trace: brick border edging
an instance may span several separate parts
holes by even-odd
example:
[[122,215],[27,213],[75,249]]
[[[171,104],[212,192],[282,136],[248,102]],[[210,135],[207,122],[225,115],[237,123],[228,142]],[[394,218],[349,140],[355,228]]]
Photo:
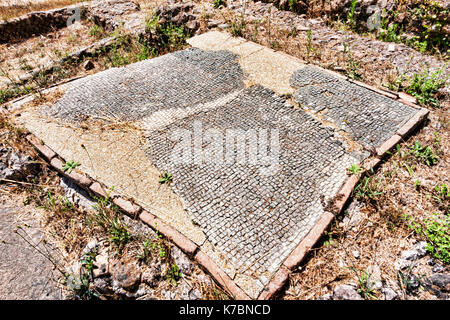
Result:
[[[289,276],[292,272],[302,261],[310,250],[317,242],[332,222],[335,216],[341,212],[350,197],[350,195],[364,173],[369,171],[377,166],[388,151],[395,147],[400,142],[409,136],[427,117],[429,113],[428,109],[420,107],[413,102],[415,98],[403,93],[396,96],[389,92],[347,78],[347,80],[355,84],[359,85],[412,107],[419,111],[410,119],[387,140],[374,150],[377,152],[362,162],[363,173],[349,176],[344,182],[328,208],[326,208],[324,213],[305,237],[301,241],[284,261],[282,265],[264,288],[258,297],[258,300],[266,300],[270,299],[280,292],[288,282]],[[337,75],[342,78],[341,74],[316,66],[325,71]]]
[[[178,247],[191,258],[195,260],[198,264],[212,276],[214,280],[234,298],[240,300],[250,300],[249,296],[240,288],[234,282],[229,276],[216,265],[210,257],[200,250],[196,244],[177,230],[170,226],[154,215],[140,206],[112,191],[109,196],[114,204],[118,206],[124,213],[135,219],[138,219],[168,239]],[[79,186],[91,193],[104,198],[108,197],[107,189],[99,182],[87,176],[86,174],[75,171],[68,173],[63,171],[62,168],[64,159],[55,152],[34,135],[30,133],[26,136],[26,140],[34,147],[55,170],[63,176],[71,180]]]
[[[217,266],[210,257],[200,250],[198,246],[181,233],[138,205],[114,192],[111,196],[113,202],[129,216],[137,218],[170,240],[195,261],[212,276],[214,280],[234,298],[240,300],[250,300],[249,296],[222,270]],[[317,242],[333,220],[336,214],[339,214],[350,197],[351,193],[361,177],[361,174],[349,176],[342,185],[340,190],[333,199],[332,204],[317,221],[309,232],[283,262],[281,266],[273,276],[256,299],[261,300],[267,300],[279,293],[286,284],[292,271],[299,265],[309,251]],[[404,97],[397,96],[395,100],[418,109],[417,113],[410,119],[387,140],[375,149],[376,154],[363,161],[362,166],[365,171],[369,171],[377,166],[386,153],[415,130],[428,116],[429,110],[420,107],[412,102],[413,98],[409,99]],[[107,197],[106,188],[99,182],[92,179],[85,174],[74,171],[67,173],[62,170],[63,158],[46,145],[34,135],[30,133],[26,136],[26,140],[36,148],[50,164],[54,168],[62,175],[74,181],[77,185],[98,196]],[[385,96],[391,97],[392,94],[369,86],[363,86]],[[320,68],[328,72],[335,73],[329,70]]]

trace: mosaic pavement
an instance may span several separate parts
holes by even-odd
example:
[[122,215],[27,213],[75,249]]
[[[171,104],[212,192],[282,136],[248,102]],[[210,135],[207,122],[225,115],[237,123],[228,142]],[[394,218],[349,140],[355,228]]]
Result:
[[[383,143],[415,114],[417,110],[315,67],[305,65],[293,58],[219,32],[212,32],[190,39],[191,48],[117,69],[111,69],[61,86],[62,97],[55,103],[23,110],[19,118],[29,130],[66,159],[76,159],[82,163],[81,169],[95,179],[136,200],[142,206],[174,227],[193,241],[252,298],[256,298],[286,258],[316,223],[347,177],[346,169],[368,157],[371,149]],[[170,186],[160,185],[157,179],[162,172],[170,172],[174,178]]]

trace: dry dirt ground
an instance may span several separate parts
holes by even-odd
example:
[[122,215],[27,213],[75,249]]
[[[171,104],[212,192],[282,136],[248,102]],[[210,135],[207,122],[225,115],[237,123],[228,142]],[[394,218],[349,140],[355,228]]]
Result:
[[[19,299],[32,300],[63,299],[64,287],[59,284],[60,275],[51,262],[44,255],[58,256],[50,246],[44,241],[44,235],[39,221],[42,214],[41,210],[30,206],[25,206],[18,195],[10,193],[6,188],[2,187],[0,198],[0,253],[2,258],[0,262],[0,300],[15,300]],[[39,249],[43,254],[36,254]],[[37,246],[36,250],[33,245]]]
[[[433,273],[449,273],[449,267],[429,254],[402,266],[401,252],[413,249],[422,241],[427,239],[410,229],[405,215],[417,221],[423,221],[436,213],[442,217],[449,216],[449,197],[438,194],[436,186],[449,185],[449,100],[448,95],[441,98],[440,108],[430,108],[429,121],[381,163],[371,175],[367,176],[368,188],[359,193],[355,191],[347,209],[341,213],[322,239],[292,276],[286,289],[277,297],[283,299],[327,299],[331,297],[335,288],[341,284],[353,284],[366,299],[387,299],[386,288],[393,290],[399,299],[437,299],[436,295],[425,289],[424,280]],[[357,72],[363,81],[377,86],[390,81],[394,83],[399,73],[393,61],[382,52],[372,51],[372,63],[364,63],[355,55],[338,54],[320,39],[310,39],[305,32],[290,35],[282,21],[268,19],[250,24],[241,32],[243,37],[288,53],[302,59],[345,72]],[[35,208],[49,203],[45,187],[30,186],[11,183],[3,183],[0,190],[3,201],[0,211],[5,221],[0,230],[6,239],[0,246],[23,239],[12,235],[11,223],[28,211],[42,223],[46,241],[65,253],[60,256],[69,261],[77,260],[90,239],[82,234],[95,235],[99,238],[101,233],[92,233],[79,216],[73,213],[61,213],[61,204],[49,210]],[[92,31],[94,26],[90,21],[11,45],[0,45],[0,69],[9,76],[0,78],[0,90],[10,79],[14,81],[33,69],[97,41],[108,34]],[[227,8],[209,13],[203,8],[199,17],[202,32],[227,22],[229,31],[233,30],[232,22],[239,22],[240,16]],[[85,70],[80,63],[67,69],[67,73],[54,79],[59,79],[96,72],[112,66],[110,59],[95,59],[93,69]],[[410,153],[416,140],[423,146],[429,146],[439,160],[433,165],[428,165]],[[167,281],[159,283],[149,296],[156,298],[170,298],[173,291],[179,297],[181,288],[175,289]],[[59,178],[44,167],[43,173],[36,182],[53,188],[59,186]],[[203,299],[225,297],[216,287],[205,288],[203,284],[193,284],[202,294]],[[23,141],[4,134],[15,129],[3,127],[3,144],[11,145],[11,141]],[[135,259],[136,250],[140,250],[142,245],[135,242],[124,251]],[[156,1],[138,1],[147,11],[156,5]],[[423,55],[423,59],[444,63],[439,57]],[[200,8],[211,7],[210,2],[196,1]],[[59,7],[59,1],[41,1]],[[20,293],[16,297],[25,297],[24,289],[17,288]],[[408,279],[416,283],[412,288],[408,287]],[[0,290],[0,295],[10,289],[3,286]],[[194,273],[203,276],[202,271],[197,269]],[[22,149],[18,144],[14,142],[14,147]],[[23,152],[34,153],[29,148]],[[217,21],[211,28],[211,20]],[[417,66],[413,65],[408,67],[414,70]],[[26,252],[25,245],[20,248]]]

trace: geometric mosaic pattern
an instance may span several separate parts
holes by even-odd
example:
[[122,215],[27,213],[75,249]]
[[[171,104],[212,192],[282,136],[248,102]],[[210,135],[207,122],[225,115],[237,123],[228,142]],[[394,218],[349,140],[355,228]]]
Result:
[[325,74],[317,68],[308,66],[293,74],[291,78],[292,86],[298,88],[294,95],[295,101],[317,113],[320,112],[325,119],[334,123],[341,129],[349,133],[353,139],[369,149],[380,145],[395,133],[398,128],[415,114],[417,110],[394,100],[330,74]]
[[[146,142],[144,146],[145,155],[160,172],[170,172],[173,176],[172,189],[182,203],[191,220],[203,231],[206,239],[201,248],[218,254],[210,257],[251,297],[255,298],[288,256],[316,223],[347,177],[346,169],[368,157],[370,148],[379,145],[395,133],[417,110],[311,66],[301,67],[290,75],[289,85],[295,89],[293,96],[279,94],[257,83],[248,85],[243,57],[231,50],[210,51],[197,48],[184,50],[121,68],[115,68],[69,83],[62,98],[45,111],[45,115],[78,125],[88,118],[131,121],[142,130]],[[224,163],[224,154],[209,154],[200,150],[211,150],[212,142],[226,145],[228,129],[241,130],[245,148],[244,157],[250,158],[251,150],[262,148],[272,161],[260,163],[265,159],[259,152],[255,162],[238,162],[239,150],[226,151],[232,162]],[[189,148],[193,162],[176,162],[174,156],[181,140],[173,137],[174,132],[190,132]],[[348,139],[343,133],[347,134],[359,148],[349,150]],[[201,162],[205,156],[214,157],[217,161]],[[213,132],[219,135],[215,140],[206,134]],[[195,131],[201,135],[196,141]],[[261,141],[268,142],[261,148]]]

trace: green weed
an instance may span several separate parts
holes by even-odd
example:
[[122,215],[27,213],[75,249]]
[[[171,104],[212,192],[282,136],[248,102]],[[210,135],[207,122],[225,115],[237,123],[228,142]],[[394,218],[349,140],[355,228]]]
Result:
[[422,222],[418,222],[408,215],[404,215],[403,219],[409,222],[408,227],[419,235],[425,237],[427,242],[426,249],[432,256],[440,260],[446,264],[450,263],[450,216],[439,217],[435,212],[431,217],[427,218]]
[[81,164],[77,161],[71,160],[67,162],[62,166],[62,169],[63,171],[68,173],[69,174],[71,173],[73,169],[74,169]]
[[167,279],[171,284],[175,286],[178,284],[178,280],[182,277],[182,273],[177,265],[174,263],[167,271]]
[[350,168],[346,169],[349,170],[347,171],[354,175],[358,175],[362,170],[360,166],[356,164],[352,164]]
[[162,184],[170,184],[170,181],[171,183],[173,179],[172,174],[165,172],[164,172],[159,179],[159,183]]
[[414,156],[417,160],[419,162],[425,163],[427,166],[431,166],[436,164],[439,160],[439,158],[433,151],[429,146],[422,146],[417,140],[410,148],[411,151]]

